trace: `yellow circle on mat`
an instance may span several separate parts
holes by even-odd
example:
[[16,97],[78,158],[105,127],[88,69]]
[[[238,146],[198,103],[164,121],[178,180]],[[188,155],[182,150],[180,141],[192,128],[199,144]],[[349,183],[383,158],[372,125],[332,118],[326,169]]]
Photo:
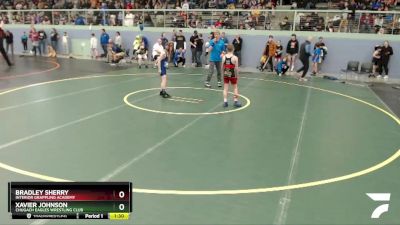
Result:
[[[251,102],[250,99],[243,95],[238,94],[240,95],[238,96],[246,100],[246,104],[241,107],[229,110],[224,111],[208,112],[184,113],[186,112],[174,112],[157,110],[141,107],[137,105],[130,103],[128,100],[129,97],[136,94],[149,91],[159,90],[159,88],[151,88],[149,89],[145,89],[132,92],[128,94],[124,97],[124,101],[128,106],[141,110],[156,113],[175,115],[192,115],[196,116],[201,115],[214,115],[230,113],[239,111],[244,109],[250,106]],[[185,87],[168,87],[168,89],[186,89],[203,90],[219,92],[222,92],[222,90],[219,90],[207,88]],[[232,94],[234,93],[230,92],[228,93]]]
[[[247,194],[271,192],[290,190],[298,189],[317,186],[338,182],[351,179],[371,173],[384,167],[391,163],[400,157],[400,148],[392,156],[379,163],[363,170],[340,176],[326,179],[303,183],[270,187],[266,187],[246,189],[236,189],[214,190],[166,190],[154,189],[132,188],[132,192],[137,193],[155,194],[174,195],[228,195]],[[260,81],[277,83],[294,86],[303,87],[347,98],[356,102],[364,104],[372,108],[383,113],[400,125],[400,119],[387,111],[373,104],[358,98],[337,92],[325,89],[309,86],[302,84],[279,81],[257,78],[241,77],[241,79],[258,80]],[[72,182],[74,181],[61,178],[53,177],[25,170],[0,162],[0,168],[23,175],[42,180],[54,182]],[[31,87],[71,80],[76,80],[97,78],[106,77],[135,76],[140,74],[122,74],[120,75],[112,75],[90,76],[70,78],[33,84],[0,92],[0,95],[2,95]]]

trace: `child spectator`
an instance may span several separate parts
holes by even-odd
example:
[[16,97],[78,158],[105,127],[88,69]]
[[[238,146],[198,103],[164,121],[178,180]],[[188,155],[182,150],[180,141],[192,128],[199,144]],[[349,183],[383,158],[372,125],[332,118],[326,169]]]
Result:
[[138,60],[139,68],[140,69],[144,62],[145,67],[148,68],[148,49],[146,48],[144,43],[141,43],[141,44],[138,50],[137,51]]
[[323,52],[322,47],[320,43],[317,43],[315,47],[312,59],[313,64],[313,68],[312,75],[315,76],[318,72],[318,64],[322,62]]
[[175,52],[174,61],[174,66],[177,67],[178,67],[179,63],[182,63],[182,66],[185,67],[185,53],[182,48],[179,48],[178,51]]
[[378,70],[380,66],[381,54],[381,47],[379,46],[375,46],[375,47],[372,57],[372,61],[373,65],[372,72],[369,76],[370,77],[376,77],[377,68]]
[[275,59],[275,64],[279,62],[280,61],[281,61],[282,56],[283,52],[283,48],[281,44],[281,41],[277,41],[276,44]]
[[91,34],[90,45],[90,54],[92,59],[96,59],[98,57],[98,53],[97,48],[98,41],[94,33]]
[[69,37],[67,33],[68,32],[64,32],[64,34],[62,38],[62,42],[63,50],[65,55],[69,55]]
[[28,48],[28,37],[26,33],[27,32],[23,32],[23,35],[21,37],[21,42],[23,46],[24,51],[22,52],[25,53],[26,53]]
[[277,63],[276,68],[277,75],[280,76],[285,75],[285,74],[288,70],[289,69],[288,60],[288,56],[285,56],[284,58]]

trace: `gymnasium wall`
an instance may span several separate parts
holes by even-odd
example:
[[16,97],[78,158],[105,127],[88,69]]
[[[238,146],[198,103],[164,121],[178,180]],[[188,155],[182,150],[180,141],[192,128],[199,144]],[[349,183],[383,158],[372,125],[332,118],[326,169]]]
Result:
[[[322,67],[322,72],[330,74],[340,74],[340,70],[345,68],[348,61],[355,60],[362,62],[371,62],[373,47],[378,44],[382,44],[384,40],[388,40],[393,48],[394,53],[389,64],[390,69],[389,74],[391,78],[400,79],[400,36],[396,35],[386,35],[380,36],[376,34],[357,34],[337,33],[315,32],[297,32],[298,39],[301,43],[309,36],[313,36],[315,42],[319,36],[323,36],[328,49],[328,55]],[[243,66],[243,70],[254,70],[258,64],[266,42],[268,35],[274,35],[276,40],[281,40],[285,49],[292,32],[282,31],[262,31],[257,30],[253,31],[245,30],[224,30],[230,42],[233,40],[235,34],[240,34],[243,39],[242,58]],[[36,26],[37,29],[45,29],[49,37],[51,28],[56,28],[61,35],[64,31],[68,32],[71,39],[70,47],[73,54],[85,58],[89,57],[89,43],[90,35],[93,31],[99,39],[102,26],[66,26]],[[124,47],[130,49],[135,36],[141,33],[137,27],[104,27],[111,37],[114,37],[116,31],[120,31],[123,38]],[[20,42],[20,37],[25,30],[28,33],[30,25],[5,25],[4,29],[9,29],[14,33],[15,47],[17,55],[22,52],[22,45]],[[162,32],[166,32],[166,37],[170,39],[173,28],[150,28],[145,27],[142,33],[150,40],[151,47]],[[203,37],[206,41],[211,30],[204,29],[198,29],[199,33],[203,33]],[[183,29],[188,42],[193,29]],[[189,50],[186,55],[189,64],[190,62],[191,54]],[[101,48],[99,43],[99,52],[102,52]]]

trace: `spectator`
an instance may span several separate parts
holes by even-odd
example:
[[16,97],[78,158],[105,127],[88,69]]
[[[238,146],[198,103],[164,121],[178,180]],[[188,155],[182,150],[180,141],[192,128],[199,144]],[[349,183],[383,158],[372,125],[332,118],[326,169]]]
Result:
[[134,58],[137,51],[137,49],[138,51],[142,42],[142,37],[139,35],[137,35],[133,43],[132,58]]
[[114,41],[114,43],[117,47],[122,48],[122,42],[123,44],[122,39],[122,38],[119,31],[117,31],[116,34]]
[[321,59],[319,63],[318,64],[317,71],[320,71],[321,70],[321,66],[324,61],[325,60],[328,53],[328,49],[325,43],[324,42],[323,37],[321,36],[316,44],[315,43],[314,49],[316,49],[318,44],[318,46],[320,46],[322,52],[321,53]]
[[221,39],[224,43],[225,48],[224,51],[226,51],[226,48],[229,43],[229,41],[227,37],[226,36],[225,32],[221,32],[221,38],[220,36]]
[[265,50],[264,51],[263,55],[266,55],[267,57],[267,61],[265,63],[269,64],[270,68],[270,72],[273,72],[274,65],[273,64],[273,59],[275,55],[277,46],[273,38],[275,38],[271,35],[269,35],[268,41],[267,41]]
[[85,25],[85,19],[82,15],[78,15],[78,16],[75,20],[75,25]]
[[55,52],[59,51],[58,50],[58,45],[59,35],[56,29],[54,28],[53,28],[50,34],[51,45]]
[[98,41],[94,33],[91,34],[90,45],[90,54],[92,59],[96,59],[98,55],[97,47],[98,43]]
[[148,50],[145,46],[142,42],[137,52],[138,58],[138,64],[139,70],[143,64],[144,63],[146,68],[148,68]]
[[388,79],[388,74],[389,70],[388,66],[390,59],[390,58],[393,54],[393,50],[388,41],[384,41],[384,45],[381,48],[381,60],[379,72],[378,78],[380,78],[384,70],[385,74],[384,79]]
[[283,46],[281,45],[281,41],[278,40],[276,43],[276,49],[274,58],[275,60],[275,65],[280,61],[281,61],[283,53]]
[[227,9],[235,9],[236,7],[236,0],[229,0],[225,1],[227,2]]
[[292,34],[291,37],[291,38],[288,42],[287,46],[286,51],[288,55],[288,64],[290,68],[291,71],[293,71],[295,67],[296,59],[297,56],[299,51],[299,43],[297,39],[296,34]]
[[100,43],[102,47],[103,51],[103,55],[102,53],[101,57],[107,57],[107,46],[109,42],[109,36],[106,32],[105,29],[102,29],[102,33],[100,39]]
[[[155,62],[156,62],[162,51],[163,53],[164,49],[165,48],[163,48],[161,39],[157,39],[157,41],[153,46],[152,53],[152,57]],[[154,68],[156,68],[156,65],[154,65]]]
[[237,56],[238,60],[238,64],[240,67],[242,62],[241,57],[241,52],[243,41],[241,37],[239,36],[241,35],[236,35],[234,41],[233,39],[232,43],[234,47],[234,55]]
[[42,54],[41,49],[39,47],[39,34],[34,27],[32,27],[30,32],[29,37],[31,39],[32,45],[32,52],[31,50],[32,54],[34,52],[35,57],[37,54],[37,50],[39,50],[40,57]]
[[45,31],[43,29],[38,32],[39,36],[39,48],[40,48],[42,53],[45,54],[46,50],[47,35]]
[[312,75],[315,76],[318,72],[318,63],[319,65],[322,61],[322,57],[323,53],[321,44],[320,43],[316,43],[312,59],[313,65],[312,71]]
[[374,27],[376,32],[379,31],[380,28],[382,28],[384,23],[384,19],[383,15],[378,15],[380,16],[374,15],[375,16],[374,23]]
[[172,36],[171,37],[171,41],[174,42],[176,41],[176,38],[177,34],[176,29],[173,29]]
[[23,51],[24,49],[23,53],[26,53],[28,49],[28,37],[25,31],[24,31],[22,36],[21,37],[21,42],[23,46]]
[[165,35],[164,31],[162,34],[161,32],[161,39],[162,45],[164,48],[165,49],[166,49],[168,44],[168,40],[165,36]]
[[374,21],[373,16],[368,13],[366,13],[362,15],[360,19],[360,32],[363,33],[369,33],[371,32]]
[[174,66],[177,67],[178,67],[179,63],[182,63],[182,67],[185,67],[185,53],[182,48],[180,48],[175,52],[174,61]]
[[134,23],[134,18],[135,18],[132,12],[130,11],[126,14],[125,19],[125,26],[132,27]]
[[281,30],[289,30],[291,29],[291,25],[289,21],[288,22],[288,18],[289,17],[285,16],[282,22],[281,21],[279,25]]
[[372,57],[372,64],[373,62],[372,73],[368,76],[371,77],[375,77],[376,75],[377,70],[382,66],[380,66],[381,60],[381,46],[377,45],[376,47],[375,45],[374,51]]
[[106,63],[113,63],[113,59],[114,57],[113,52],[113,48],[116,47],[115,44],[114,44],[112,39],[109,39],[109,41],[107,45]]
[[186,40],[184,35],[183,34],[182,30],[179,30],[179,32],[176,37],[174,44],[174,49],[177,49],[182,48],[184,53],[185,51],[186,53]]
[[112,39],[110,39],[109,42],[108,48],[110,49],[111,47],[111,51],[107,54],[110,56],[111,56],[109,62],[111,62],[110,66],[116,65],[118,63],[124,58],[125,54],[125,53],[122,48],[117,46],[112,43]]
[[196,57],[196,41],[198,38],[198,34],[196,30],[195,30],[193,34],[190,38],[190,46],[192,55],[191,57],[192,61],[192,65],[196,65],[197,64]]
[[189,10],[189,4],[187,0],[184,0],[183,4],[182,5],[182,10],[186,10],[185,11]]
[[169,41],[166,48],[166,53],[168,58],[168,62],[173,62],[174,52],[174,42],[170,41]]
[[287,61],[288,61],[288,57],[286,55],[284,58],[277,63],[276,68],[277,75],[280,76],[285,75],[285,74],[289,69],[289,67]]
[[8,30],[5,33],[6,47],[6,51],[8,55],[9,49],[10,49],[12,57],[13,55],[14,57],[14,38],[13,33]]
[[62,38],[62,43],[64,54],[68,56],[70,54],[69,51],[69,37],[67,33],[68,32],[64,32],[64,34]]
[[196,40],[196,67],[202,67],[202,63],[201,59],[202,55],[204,42],[202,34],[199,34],[198,38]]

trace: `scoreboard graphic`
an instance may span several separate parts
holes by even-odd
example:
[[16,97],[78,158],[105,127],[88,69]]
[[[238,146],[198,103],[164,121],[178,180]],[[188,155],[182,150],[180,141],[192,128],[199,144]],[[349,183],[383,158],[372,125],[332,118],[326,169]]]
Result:
[[128,182],[33,182],[10,182],[8,185],[8,210],[13,219],[97,219],[128,220],[132,211],[132,183]]

